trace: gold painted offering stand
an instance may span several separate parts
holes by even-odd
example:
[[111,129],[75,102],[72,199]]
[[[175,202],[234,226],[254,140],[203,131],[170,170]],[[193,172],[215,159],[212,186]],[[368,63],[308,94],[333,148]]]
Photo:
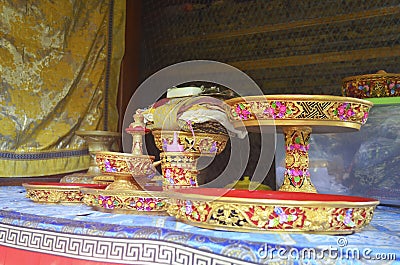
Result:
[[154,156],[140,155],[136,155],[127,153],[113,152],[96,152],[96,161],[100,169],[104,175],[108,175],[113,177],[114,181],[107,187],[107,190],[142,190],[142,186],[138,182],[143,182],[146,177],[154,173]]
[[286,166],[283,186],[277,191],[215,189],[205,189],[197,188],[178,190],[171,194],[169,213],[184,222],[201,227],[215,229],[241,231],[274,232],[301,232],[331,234],[350,234],[361,229],[370,223],[375,208],[380,202],[374,199],[350,196],[318,194],[310,179],[308,150],[311,133],[328,133],[357,131],[367,120],[369,111],[373,104],[368,101],[348,97],[309,95],[265,95],[236,98],[225,101],[230,107],[233,125],[237,128],[241,128],[256,132],[263,132],[263,128],[269,128],[276,125],[277,131],[285,134]]
[[234,126],[238,128],[246,128],[250,131],[260,132],[260,127],[265,126],[276,126],[278,132],[283,132],[285,139],[285,150],[286,154],[285,159],[286,167],[283,185],[280,187],[280,191],[303,192],[317,192],[310,178],[309,165],[309,157],[308,153],[310,146],[310,137],[311,133],[333,133],[357,131],[367,120],[369,111],[373,104],[369,101],[347,97],[323,95],[268,95],[266,96],[252,96],[228,100],[226,103],[231,106],[231,115],[233,119]]

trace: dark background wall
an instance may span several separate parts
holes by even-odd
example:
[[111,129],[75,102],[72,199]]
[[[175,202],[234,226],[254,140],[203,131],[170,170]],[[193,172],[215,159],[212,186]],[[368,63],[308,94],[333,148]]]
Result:
[[[341,95],[341,82],[343,78],[354,75],[374,73],[381,69],[394,73],[400,73],[400,1],[396,0],[348,0],[327,0],[323,1],[307,0],[298,1],[286,0],[268,1],[264,0],[147,0],[141,2],[140,51],[138,79],[139,83],[152,74],[165,67],[179,62],[200,59],[214,60],[232,65],[243,71],[255,81],[265,94],[288,94],[292,93]],[[251,175],[258,160],[259,148],[259,136],[250,134],[252,153],[244,174]],[[218,157],[209,170],[203,172],[204,179],[211,173],[221,171],[229,154],[229,150]],[[273,165],[264,183],[275,187],[275,170]]]
[[381,69],[396,73],[400,72],[400,0],[369,0],[361,1],[325,0],[321,1],[309,0],[296,1],[290,0],[277,0],[273,1],[259,0],[143,0],[140,71],[139,80],[143,80],[151,74],[171,64],[187,60],[206,59],[228,63],[240,69],[252,77],[265,93],[296,93],[341,95],[341,79],[348,76],[377,72]]

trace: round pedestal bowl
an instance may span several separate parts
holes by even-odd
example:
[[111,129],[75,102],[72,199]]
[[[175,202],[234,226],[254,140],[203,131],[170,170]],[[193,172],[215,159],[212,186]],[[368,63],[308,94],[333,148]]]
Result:
[[106,175],[110,175],[114,177],[114,182],[107,187],[107,190],[142,190],[141,185],[144,185],[149,176],[153,175],[156,171],[154,165],[160,162],[153,163],[154,159],[154,156],[142,155],[135,155],[127,153],[115,152],[96,152],[96,162],[102,173]]

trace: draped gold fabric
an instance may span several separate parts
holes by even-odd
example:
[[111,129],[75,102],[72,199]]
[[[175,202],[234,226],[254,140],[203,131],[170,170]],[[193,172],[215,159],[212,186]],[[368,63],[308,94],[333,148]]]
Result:
[[87,169],[89,165],[88,151],[83,139],[75,135],[76,130],[100,130],[117,131],[118,117],[116,103],[120,64],[124,49],[125,15],[125,0],[87,0],[83,1],[65,0],[33,0],[7,1],[1,0],[0,5],[0,168],[0,177],[45,176]]

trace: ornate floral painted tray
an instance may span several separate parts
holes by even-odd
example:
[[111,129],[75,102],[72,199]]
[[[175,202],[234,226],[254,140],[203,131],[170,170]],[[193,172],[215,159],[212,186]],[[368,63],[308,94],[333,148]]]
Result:
[[231,116],[235,127],[245,127],[250,130],[259,131],[257,127],[267,125],[267,126],[276,125],[278,131],[287,126],[305,126],[312,127],[314,133],[323,133],[346,132],[359,130],[361,126],[366,122],[370,108],[374,105],[370,101],[348,97],[324,95],[289,95],[272,95],[252,96],[235,98],[225,101],[231,108]]
[[347,77],[342,80],[342,95],[347,96],[358,98],[373,98],[392,97],[396,97],[400,96],[400,74],[392,73],[388,73],[383,70],[381,70],[376,73]]
[[244,190],[235,190],[211,188],[191,188],[176,190],[170,193],[170,205],[167,210],[169,214],[186,223],[205,228],[240,231],[269,232],[302,232],[328,234],[350,234],[361,229],[370,223],[375,208],[380,202],[376,200],[362,197],[307,193],[256,190],[252,191]]
[[26,197],[30,199],[35,202],[50,203],[81,203],[82,201],[83,195],[80,190],[82,187],[89,188],[95,188],[99,190],[105,189],[108,186],[105,184],[95,184],[73,183],[33,182],[25,183],[22,184],[26,191]]
[[166,215],[167,195],[163,193],[161,187],[153,187],[152,190],[108,190],[88,188],[82,188],[81,190],[84,195],[83,202],[87,205],[91,206],[97,210],[104,212],[117,213],[140,214],[149,214]]

